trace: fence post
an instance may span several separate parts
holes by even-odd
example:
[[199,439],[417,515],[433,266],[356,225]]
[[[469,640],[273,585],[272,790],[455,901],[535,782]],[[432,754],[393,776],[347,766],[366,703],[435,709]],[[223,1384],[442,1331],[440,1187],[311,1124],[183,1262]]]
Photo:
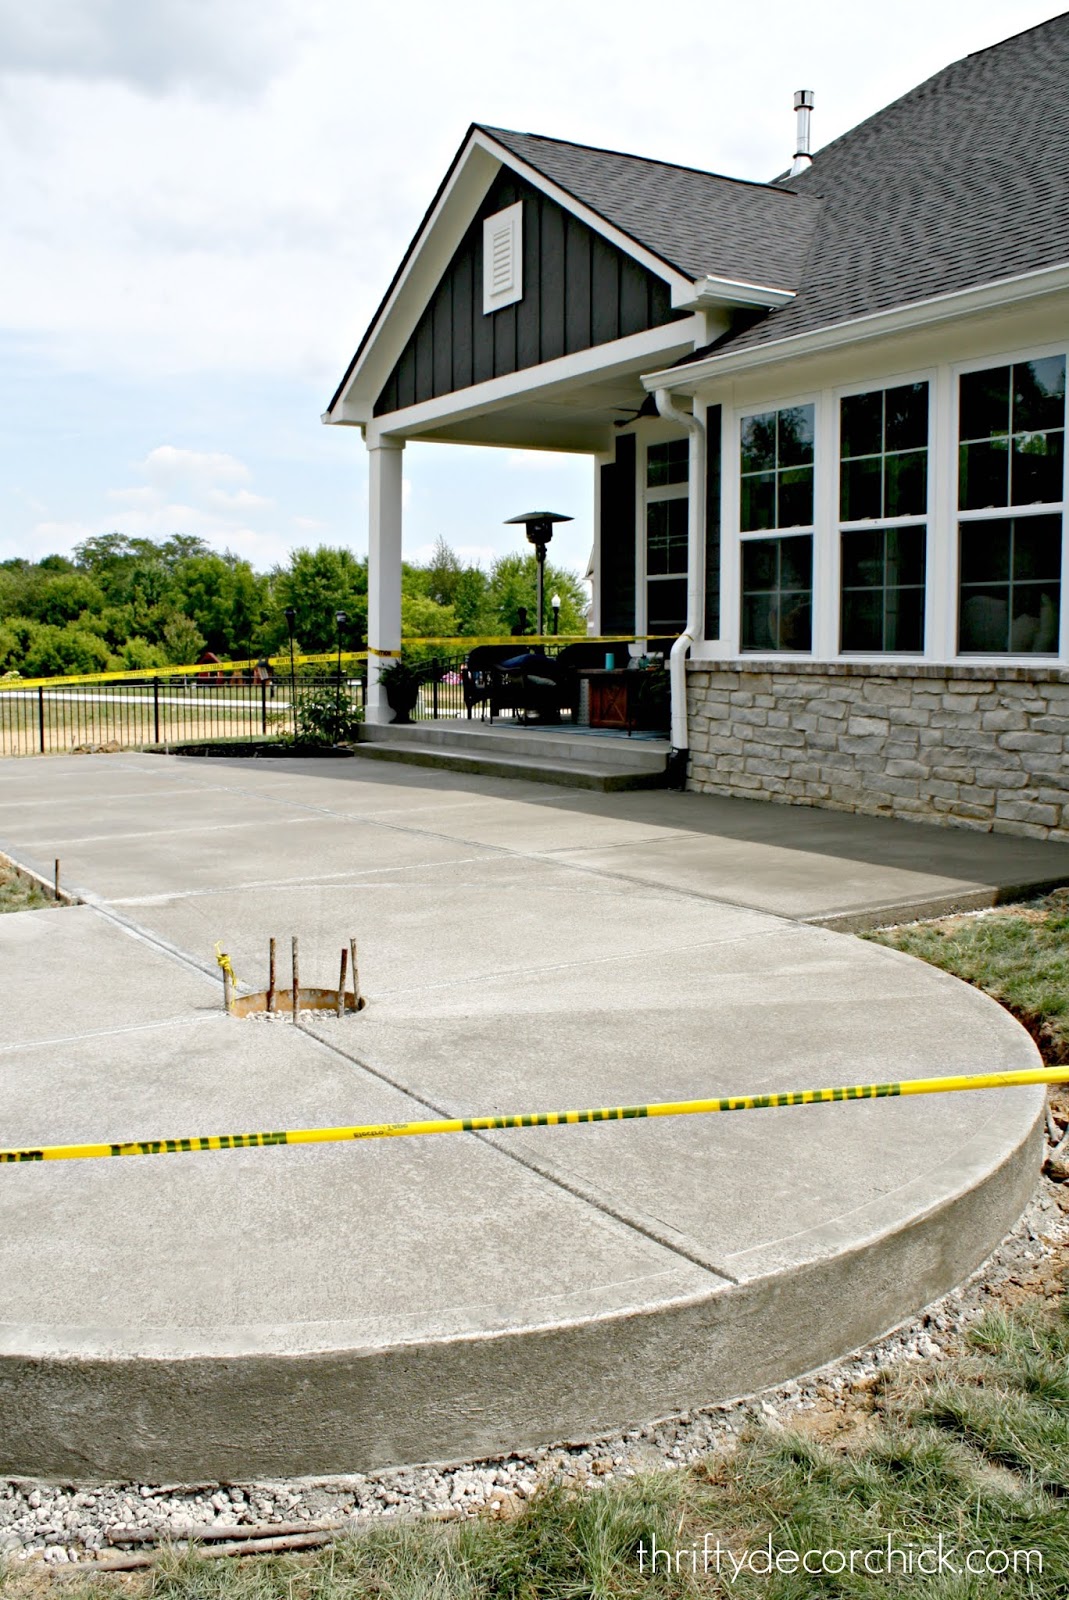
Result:
[[45,714],[43,686],[38,685],[38,711],[39,745],[40,753],[45,753]]
[[267,684],[266,680],[262,680],[260,685],[261,695],[261,732],[264,737],[267,733]]
[[160,741],[160,701],[159,697],[160,685],[160,679],[156,676],[153,680],[154,738],[154,742],[158,745]]
[[439,713],[439,682],[437,673],[433,680],[432,711],[434,719],[437,720]]

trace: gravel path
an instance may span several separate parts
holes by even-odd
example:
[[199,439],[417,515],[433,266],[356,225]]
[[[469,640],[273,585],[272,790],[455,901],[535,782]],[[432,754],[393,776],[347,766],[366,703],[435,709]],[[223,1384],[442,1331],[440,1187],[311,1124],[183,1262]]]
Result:
[[59,1485],[9,1479],[0,1488],[0,1553],[11,1559],[90,1567],[97,1555],[115,1550],[107,1530],[136,1528],[171,1539],[199,1527],[232,1527],[237,1538],[248,1525],[335,1522],[425,1513],[458,1517],[477,1512],[501,1517],[512,1515],[542,1482],[555,1478],[578,1484],[688,1463],[714,1451],[729,1452],[743,1429],[758,1421],[772,1427],[801,1426],[820,1432],[843,1432],[882,1370],[902,1363],[935,1364],[960,1350],[970,1325],[992,1308],[1060,1292],[1060,1276],[1069,1255],[1069,1186],[1044,1178],[1018,1227],[964,1285],[886,1338],[805,1378],[745,1399],[671,1417],[613,1437],[553,1446],[520,1456],[448,1466],[392,1469],[377,1474],[226,1485]]

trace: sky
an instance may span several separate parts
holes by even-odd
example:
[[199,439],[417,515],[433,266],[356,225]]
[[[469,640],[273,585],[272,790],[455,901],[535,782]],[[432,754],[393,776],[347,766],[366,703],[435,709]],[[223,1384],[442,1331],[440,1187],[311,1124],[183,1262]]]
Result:
[[[794,149],[793,90],[814,89],[813,145],[818,148],[953,60],[1058,14],[1065,7],[1018,0],[899,0],[892,6],[766,0],[759,13],[729,4],[660,8],[632,0],[526,0],[407,0],[387,6],[350,0],[0,0],[0,558],[67,553],[84,537],[113,530],[150,537],[192,533],[267,570],[298,546],[345,543],[361,555],[367,550],[367,469],[359,430],[323,426],[319,419],[470,121],[488,122],[764,181],[783,170]],[[405,448],[405,557],[425,560],[439,534],[468,559],[486,562],[523,542],[506,517],[542,506],[575,516],[556,536],[551,557],[583,571],[590,551],[593,477],[589,458],[430,445]]]

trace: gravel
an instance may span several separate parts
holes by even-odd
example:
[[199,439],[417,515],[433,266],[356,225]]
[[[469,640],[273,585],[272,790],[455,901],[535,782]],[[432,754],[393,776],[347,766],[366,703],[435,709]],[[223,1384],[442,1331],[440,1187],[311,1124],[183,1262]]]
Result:
[[114,1551],[106,1532],[117,1527],[150,1530],[164,1540],[203,1527],[233,1527],[236,1538],[250,1525],[335,1522],[427,1514],[445,1518],[469,1515],[511,1516],[548,1480],[576,1485],[621,1478],[654,1468],[685,1465],[713,1452],[731,1453],[741,1432],[758,1424],[775,1430],[802,1423],[808,1412],[842,1416],[876,1385],[880,1374],[903,1363],[938,1363],[961,1348],[970,1325],[995,1305],[1019,1299],[1046,1276],[1049,1292],[1057,1292],[1051,1268],[1069,1243],[1069,1194],[1046,1178],[1014,1231],[966,1283],[888,1336],[842,1360],[762,1394],[669,1417],[610,1437],[556,1445],[521,1455],[461,1464],[397,1468],[374,1473],[235,1484],[151,1484],[59,1485],[20,1479],[0,1481],[0,1554],[17,1561],[34,1560],[54,1565],[90,1564],[99,1553]]

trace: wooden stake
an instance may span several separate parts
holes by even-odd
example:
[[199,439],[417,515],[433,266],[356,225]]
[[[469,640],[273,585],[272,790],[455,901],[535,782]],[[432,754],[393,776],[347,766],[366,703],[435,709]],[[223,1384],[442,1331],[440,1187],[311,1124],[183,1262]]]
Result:
[[350,938],[350,945],[352,976],[354,999],[354,1011],[358,1011],[360,1007],[360,991],[357,958],[357,946],[355,938]]
[[229,962],[223,967],[224,1007],[228,1015],[232,1011],[233,991]]
[[60,859],[55,857],[54,868],[54,899],[58,902],[60,898]]
[[298,936],[294,935],[292,939],[292,1012],[294,1023],[299,1023],[300,1003],[299,948]]
[[266,1008],[269,1013],[274,1013],[276,1009],[276,941],[273,936],[269,942],[269,978],[266,1003]]
[[344,1014],[346,993],[345,992],[346,974],[349,952],[344,946],[341,951],[339,981],[337,995],[337,1015],[340,1019]]

